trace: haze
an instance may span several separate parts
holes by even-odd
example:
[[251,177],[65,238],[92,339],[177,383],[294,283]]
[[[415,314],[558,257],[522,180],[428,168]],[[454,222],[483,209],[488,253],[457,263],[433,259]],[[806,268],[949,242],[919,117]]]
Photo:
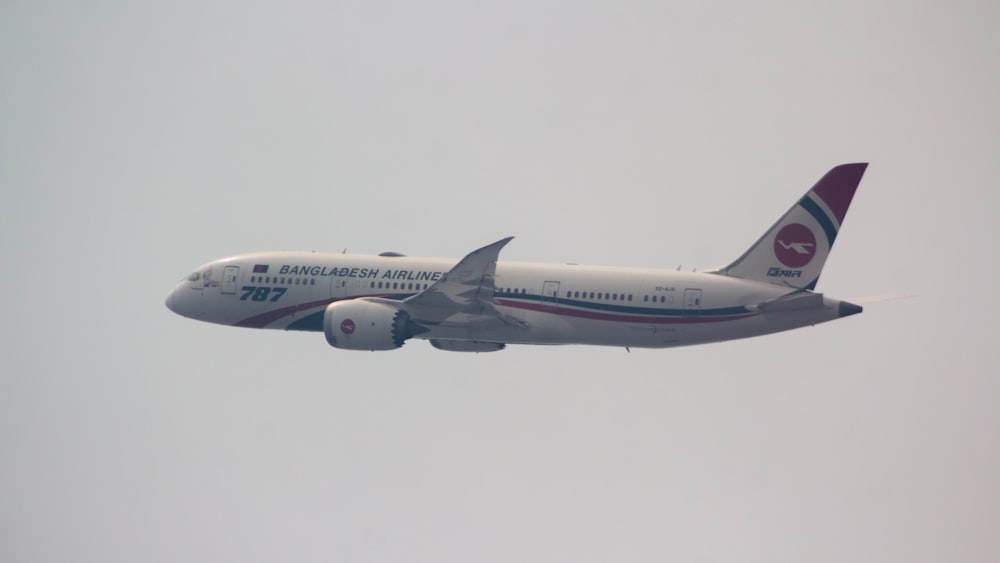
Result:
[[[430,2],[5,2],[0,8],[0,277],[5,298],[0,351],[0,560],[7,562],[416,561],[992,562],[1000,559],[1000,384],[997,379],[1000,302],[996,292],[1000,161],[1000,7],[992,2],[529,2]],[[167,311],[162,300],[178,280],[209,259],[255,250],[325,250],[455,257],[508,235],[517,235],[501,256],[513,260],[703,269],[733,260],[832,165],[871,162],[817,289],[841,299],[916,293],[916,298],[867,304],[864,314],[813,328],[738,342],[665,351],[575,347],[511,347],[497,354],[450,355],[417,341],[388,353],[350,353],[329,348],[321,335],[236,329],[188,321]]]

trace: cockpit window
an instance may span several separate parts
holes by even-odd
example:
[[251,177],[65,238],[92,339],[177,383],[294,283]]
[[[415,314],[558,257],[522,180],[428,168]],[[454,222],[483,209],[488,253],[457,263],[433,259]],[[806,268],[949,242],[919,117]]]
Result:
[[196,272],[190,275],[187,279],[190,282],[194,282],[199,280],[200,278],[200,273]]

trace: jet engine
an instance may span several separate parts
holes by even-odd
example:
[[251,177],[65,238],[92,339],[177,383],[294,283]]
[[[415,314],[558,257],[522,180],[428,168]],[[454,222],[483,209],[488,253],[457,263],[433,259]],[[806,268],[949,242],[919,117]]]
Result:
[[391,305],[362,298],[336,302],[327,306],[324,315],[324,332],[328,343],[336,348],[356,350],[389,350],[401,347],[407,339],[428,330],[411,321],[408,313]]

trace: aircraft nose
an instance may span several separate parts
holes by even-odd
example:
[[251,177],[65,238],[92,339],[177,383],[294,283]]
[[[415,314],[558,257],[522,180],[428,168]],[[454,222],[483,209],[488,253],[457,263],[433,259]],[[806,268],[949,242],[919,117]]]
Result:
[[182,283],[174,288],[168,295],[165,300],[165,306],[172,312],[181,316],[188,317],[191,315],[191,302],[189,294],[191,290]]

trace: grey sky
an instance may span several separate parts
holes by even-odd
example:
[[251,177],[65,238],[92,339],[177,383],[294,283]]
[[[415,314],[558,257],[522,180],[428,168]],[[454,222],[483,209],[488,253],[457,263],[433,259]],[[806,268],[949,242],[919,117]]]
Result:
[[[430,2],[257,3],[6,2],[0,6],[0,276],[6,296],[0,354],[0,560],[7,562],[210,561],[706,561],[776,562],[993,561],[1000,559],[1000,385],[997,379],[1000,304],[995,287],[1000,139],[1000,8],[989,2],[710,3],[521,1],[488,3]],[[518,260],[687,268],[722,264],[736,257],[831,166],[851,160],[871,162],[818,289],[840,298],[914,292],[919,298],[868,305],[864,314],[810,329],[733,343],[666,351],[516,346],[497,354],[448,354],[417,341],[390,353],[352,353],[331,349],[320,335],[246,330],[201,324],[173,315],[162,304],[167,291],[196,265],[231,253],[276,248],[456,256],[507,235],[517,235],[501,257]]]

